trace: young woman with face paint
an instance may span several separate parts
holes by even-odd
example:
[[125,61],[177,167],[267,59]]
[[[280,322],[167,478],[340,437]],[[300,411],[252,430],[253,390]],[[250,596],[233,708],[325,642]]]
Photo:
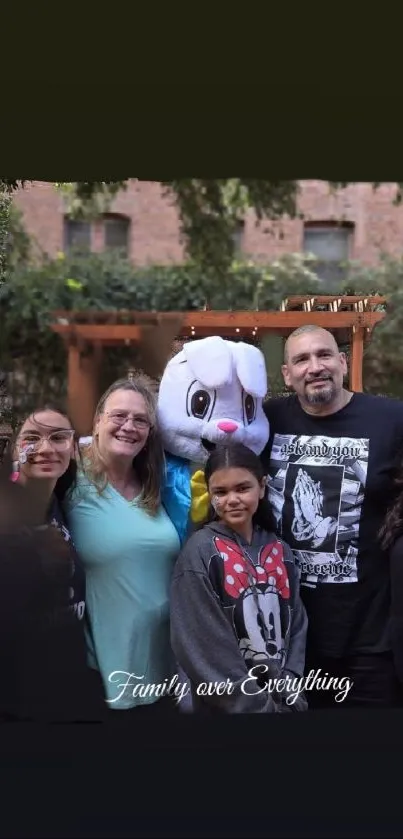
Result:
[[1,671],[6,677],[8,687],[1,692],[0,711],[5,719],[50,720],[68,721],[102,719],[103,708],[90,670],[87,666],[84,628],[85,616],[85,576],[74,548],[64,517],[62,499],[68,487],[74,481],[76,466],[74,458],[75,434],[69,419],[63,411],[52,406],[44,406],[26,417],[17,432],[13,447],[14,470],[11,479],[31,492],[43,509],[43,523],[32,532],[31,557],[25,551],[15,556],[8,556],[3,538],[0,569],[1,626],[8,636],[1,642]]

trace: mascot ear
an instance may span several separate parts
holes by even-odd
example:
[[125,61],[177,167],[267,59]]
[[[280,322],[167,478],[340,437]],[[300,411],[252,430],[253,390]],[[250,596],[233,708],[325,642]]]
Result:
[[264,398],[268,389],[268,384],[265,360],[262,352],[256,347],[252,345],[241,342],[232,344],[232,351],[237,375],[245,392],[257,398]]
[[212,389],[218,388],[227,384],[231,384],[233,379],[233,360],[229,344],[225,340],[218,336],[212,336],[201,340],[187,343],[183,345],[183,351],[190,370],[193,377],[207,388]]

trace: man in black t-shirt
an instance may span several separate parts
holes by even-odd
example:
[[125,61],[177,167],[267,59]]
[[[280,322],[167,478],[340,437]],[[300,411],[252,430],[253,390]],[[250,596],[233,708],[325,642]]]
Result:
[[[388,556],[381,550],[378,533],[394,493],[394,472],[403,444],[403,404],[396,400],[348,391],[342,386],[347,370],[345,354],[340,352],[332,334],[316,325],[296,329],[287,339],[282,370],[286,385],[294,390],[294,395],[270,400],[264,406],[270,425],[270,440],[261,457],[267,469],[269,496],[277,522],[278,532],[291,547],[301,572],[301,593],[309,619],[306,666],[307,671],[320,671],[319,677],[347,677],[354,683],[343,703],[370,707],[393,706],[402,702],[394,672],[388,631],[390,601]],[[336,690],[311,690],[306,693],[312,707],[332,706]]]

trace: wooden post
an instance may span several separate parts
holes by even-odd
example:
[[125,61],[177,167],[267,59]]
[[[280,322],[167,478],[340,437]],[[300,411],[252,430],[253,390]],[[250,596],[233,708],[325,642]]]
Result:
[[100,366],[103,349],[99,346],[93,346],[89,355],[83,353],[79,346],[70,344],[68,350],[68,407],[72,422],[77,433],[81,436],[91,435],[95,409],[100,395],[99,390]]
[[365,329],[360,326],[352,326],[351,355],[349,377],[349,385],[351,391],[358,392],[362,392],[363,388],[363,361],[364,341]]

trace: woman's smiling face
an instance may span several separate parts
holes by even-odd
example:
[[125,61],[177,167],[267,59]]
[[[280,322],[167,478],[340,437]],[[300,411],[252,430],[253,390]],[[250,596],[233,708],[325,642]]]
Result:
[[113,459],[127,458],[131,461],[141,452],[147,442],[151,426],[146,403],[142,395],[134,390],[121,390],[113,391],[106,401],[103,411],[96,420],[93,433],[97,435],[99,451],[102,457],[109,462]]
[[45,410],[30,415],[23,424],[18,434],[16,442],[16,458],[20,464],[20,473],[23,478],[49,479],[58,480],[67,470],[73,454],[74,440],[74,432],[67,417],[52,410]]

